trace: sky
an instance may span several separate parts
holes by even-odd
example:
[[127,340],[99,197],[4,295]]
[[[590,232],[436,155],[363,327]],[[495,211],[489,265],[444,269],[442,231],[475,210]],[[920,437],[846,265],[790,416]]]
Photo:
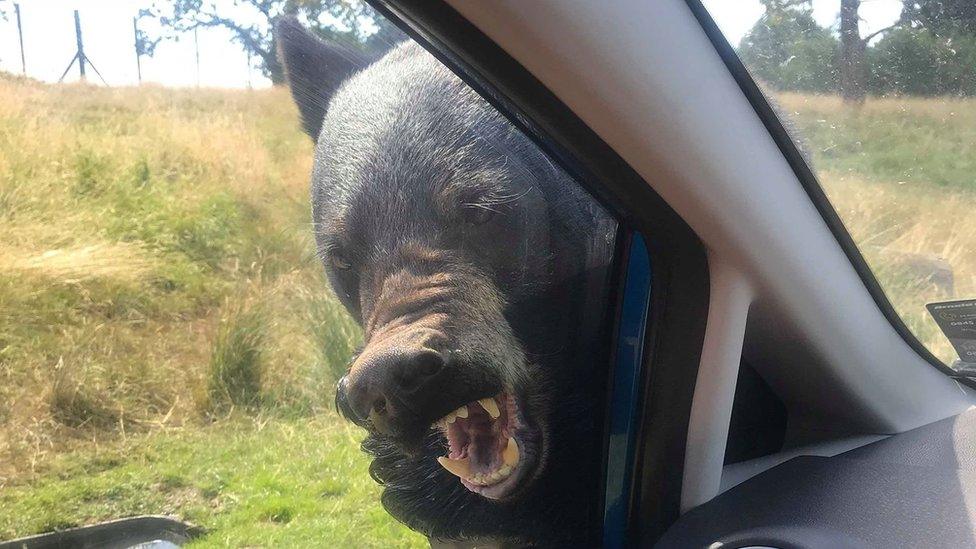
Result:
[[[148,7],[152,0],[19,0],[24,37],[24,47],[28,76],[49,82],[56,82],[76,52],[73,11],[79,9],[86,54],[110,86],[136,85],[137,77],[132,20],[140,8]],[[237,88],[270,86],[270,82],[255,68],[249,68],[247,58],[239,46],[231,41],[231,33],[222,29],[202,29],[198,33],[200,55],[199,74],[196,66],[193,34],[182,37],[179,42],[161,42],[152,58],[142,57],[142,81],[177,87],[197,86]],[[705,5],[734,46],[764,12],[758,0],[704,0]],[[7,12],[6,22],[0,18],[0,70],[21,73],[20,52],[12,0],[0,0],[0,7]],[[860,12],[863,35],[887,26],[898,18],[902,0],[863,0]],[[836,25],[840,0],[813,0],[814,16],[822,26]],[[233,6],[232,0],[215,0],[226,13],[246,18],[250,13]],[[78,81],[78,72],[75,64],[64,81]],[[150,23],[144,20],[139,24],[152,31]],[[98,77],[90,73],[89,81],[99,83]]]
[[[132,19],[140,9],[152,4],[150,0],[19,0],[24,38],[24,47],[28,76],[49,82],[56,82],[76,52],[73,10],[79,9],[85,53],[110,86],[133,85],[138,82]],[[201,29],[198,33],[200,55],[199,84],[206,87],[245,88],[249,83],[254,87],[268,87],[270,83],[257,68],[249,69],[247,57],[239,46],[231,41],[231,33],[222,29]],[[196,86],[198,78],[193,34],[188,34],[176,42],[165,42],[158,45],[154,57],[142,57],[143,81],[178,87]],[[17,73],[22,72],[15,16],[11,0],[0,0],[7,13],[7,21],[0,20],[0,70]],[[231,1],[219,0],[226,11],[244,17],[250,14],[232,6]],[[64,81],[78,81],[78,69],[75,64]],[[143,20],[138,24],[147,30],[154,28],[149,21]],[[89,69],[89,81],[100,84],[98,77]]]
[[[737,46],[740,40],[765,11],[758,0],[702,0],[705,6],[732,45]],[[860,33],[865,36],[890,25],[899,18],[903,4],[903,0],[862,0],[859,15],[861,19]],[[813,0],[813,16],[821,26],[837,28],[840,0]]]

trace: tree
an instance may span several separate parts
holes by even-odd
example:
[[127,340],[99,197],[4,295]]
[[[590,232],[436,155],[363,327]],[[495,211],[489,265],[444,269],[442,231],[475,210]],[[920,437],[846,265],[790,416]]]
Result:
[[937,34],[951,33],[961,31],[971,34],[976,34],[976,3],[972,0],[906,0],[903,10],[903,19]]
[[[902,18],[909,26],[897,39],[879,45],[879,66],[881,74],[892,74],[893,88],[896,92],[928,95],[937,94],[976,95],[976,3],[972,0],[905,0]],[[918,77],[924,74],[928,77]]]
[[859,10],[862,0],[841,0],[840,19],[840,82],[841,94],[845,102],[859,104],[864,102],[867,92],[868,68],[866,64],[866,55],[867,47],[871,40],[878,36],[903,24],[902,18],[889,26],[874,32],[864,37],[860,36],[860,21]]
[[140,40],[141,51],[151,55],[160,38],[178,40],[181,35],[199,28],[222,28],[231,32],[235,41],[256,60],[260,69],[275,85],[284,83],[284,70],[277,57],[277,47],[273,31],[275,22],[282,16],[293,15],[305,21],[312,30],[324,38],[341,42],[348,46],[357,47],[368,53],[378,53],[385,50],[397,40],[400,32],[384,18],[376,16],[370,7],[361,0],[223,0],[172,0],[155,2],[149,10],[142,11],[140,16],[158,20],[162,29],[161,35],[153,37],[146,35]]
[[798,9],[802,12],[809,12],[812,8],[812,0],[760,0],[761,5],[765,8],[765,14],[773,16],[779,16],[790,12],[791,10]]
[[951,34],[937,35],[929,29],[920,27],[904,27],[891,32],[870,49],[868,58],[872,71],[870,87],[873,93],[891,93],[926,96],[947,95],[969,96],[976,95],[976,35],[955,31]]
[[744,62],[755,76],[777,89],[824,93],[834,91],[838,80],[835,61],[838,49],[838,41],[829,30],[819,26],[814,19],[809,0],[762,0],[767,11],[743,38],[739,46],[739,53]]

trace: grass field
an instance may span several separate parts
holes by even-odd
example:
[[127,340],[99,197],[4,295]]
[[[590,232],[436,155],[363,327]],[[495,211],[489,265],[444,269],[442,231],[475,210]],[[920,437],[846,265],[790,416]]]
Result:
[[[385,515],[358,446],[362,432],[339,419],[331,408],[332,388],[360,334],[329,294],[310,240],[307,188],[311,151],[285,90],[235,91],[55,86],[0,76],[0,539],[142,513],[174,514],[208,529],[198,546],[287,546],[318,539],[340,546],[424,546],[426,542]],[[911,258],[937,256],[953,268],[955,295],[976,294],[976,224],[971,213],[976,205],[976,103],[964,101],[876,100],[850,113],[833,98],[784,95],[780,103],[795,116],[829,193],[909,322],[944,360],[954,357],[920,307],[925,301],[952,297],[917,269]]]
[[[870,99],[862,108],[844,106],[839,98],[780,93],[776,98],[784,111],[790,114],[811,156],[820,181],[899,314],[913,332],[940,359],[949,364],[959,358],[925,309],[925,303],[976,297],[976,183],[976,99],[943,98],[896,98]],[[943,274],[932,275],[934,268],[937,273],[952,271],[952,286],[945,285]]]
[[0,539],[139,513],[168,513],[186,518],[210,530],[199,545],[278,546],[314,539],[350,546],[415,546],[425,542],[384,514],[358,446],[361,432],[338,419],[331,407],[333,386],[360,335],[328,292],[310,240],[307,187],[311,150],[285,90],[246,92],[54,86],[7,78],[0,80]]

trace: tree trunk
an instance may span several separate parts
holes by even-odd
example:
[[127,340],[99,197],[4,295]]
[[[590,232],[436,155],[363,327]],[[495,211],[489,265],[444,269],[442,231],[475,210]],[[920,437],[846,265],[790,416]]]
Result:
[[840,20],[841,20],[840,84],[842,96],[845,102],[859,104],[864,102],[866,94],[866,82],[867,78],[865,58],[866,50],[866,42],[860,37],[858,11],[862,0],[841,0]]
[[283,66],[278,60],[276,56],[272,56],[269,58],[262,58],[262,70],[267,77],[271,80],[272,84],[276,86],[285,84],[286,80]]
[[252,55],[258,57],[260,69],[264,75],[269,78],[274,86],[282,85],[286,83],[286,78],[284,72],[284,68],[277,55],[277,41],[272,37],[268,50],[251,51]]

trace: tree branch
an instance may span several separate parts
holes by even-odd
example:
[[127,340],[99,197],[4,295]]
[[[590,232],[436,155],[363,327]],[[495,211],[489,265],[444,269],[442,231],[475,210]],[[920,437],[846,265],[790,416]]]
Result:
[[861,40],[866,44],[872,39],[877,36],[881,34],[891,30],[904,24],[904,20],[900,17],[896,22],[889,26],[876,31],[868,35]]
[[229,19],[220,16],[215,13],[208,13],[200,11],[200,15],[208,17],[205,21],[198,19],[191,25],[187,26],[188,30],[197,27],[222,27],[227,29],[234,33],[241,44],[246,48],[259,56],[265,61],[274,54],[264,46],[260,32],[253,27],[244,27]]

